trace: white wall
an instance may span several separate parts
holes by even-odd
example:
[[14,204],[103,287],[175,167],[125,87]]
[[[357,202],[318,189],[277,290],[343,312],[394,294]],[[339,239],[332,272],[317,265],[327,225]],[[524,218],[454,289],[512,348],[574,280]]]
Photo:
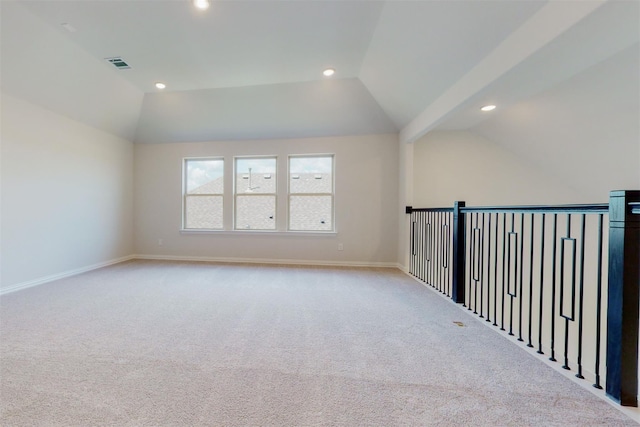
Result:
[[434,131],[416,142],[414,161],[414,206],[428,207],[437,205],[450,206],[454,200],[466,200],[468,205],[588,203],[608,201],[609,190],[640,189],[640,58],[640,46],[636,43],[543,92],[506,108],[499,108],[488,115],[489,119],[467,131]]
[[413,154],[413,207],[452,207],[455,200],[465,200],[468,206],[534,204],[577,203],[580,199],[575,191],[557,180],[551,175],[536,168],[524,158],[519,157],[493,142],[483,137],[467,131],[433,131],[415,142]]
[[[432,131],[403,150],[406,156],[404,168],[407,181],[405,187],[407,204],[415,208],[436,207],[451,207],[456,200],[465,201],[468,206],[523,205],[540,204],[562,204],[586,202],[578,191],[566,185],[562,180],[551,173],[537,168],[535,164],[492,141],[469,131]],[[405,269],[408,265],[408,250],[409,220],[400,223],[400,234],[405,236],[399,247],[399,262]]]
[[[52,27],[30,11],[29,7],[32,2],[2,1],[0,5],[0,49],[2,57],[0,79],[3,93],[25,100],[77,121],[129,140],[133,140],[144,94],[125,79],[119,72],[102,60],[93,56],[73,42],[74,38],[59,25]],[[76,34],[80,38],[89,37],[81,31]]]
[[133,248],[132,230],[133,194],[133,144],[127,141],[3,93],[2,98],[1,147],[1,230],[2,274],[0,287],[5,289],[48,277],[62,274],[130,255]]
[[[135,144],[135,248],[137,254],[152,256],[221,259],[246,259],[310,261],[340,264],[395,264],[397,259],[398,189],[398,135],[370,135],[362,136],[297,139],[158,144]],[[288,154],[335,153],[335,176],[336,234],[323,236],[287,233],[243,232],[181,233],[182,158],[193,156],[225,156],[226,190],[231,191],[233,155],[278,155],[278,174],[285,177]],[[278,201],[278,222],[282,231],[286,226],[286,180],[281,180],[279,187],[282,196]],[[231,204],[225,206],[226,224],[230,226]],[[338,243],[343,243],[344,251],[337,251]],[[162,246],[158,246],[158,238],[163,240]]]
[[398,208],[399,216],[398,259],[398,263],[402,269],[409,265],[409,252],[410,216],[406,214],[406,206],[413,206],[414,184],[414,164],[413,164],[415,144],[408,144],[400,142],[399,145],[399,204]]
[[640,78],[640,44],[636,43],[599,63],[546,91],[501,111],[496,110],[496,116],[470,130],[493,141],[513,153],[518,158],[531,164],[534,169],[551,177],[556,184],[569,186],[575,190],[579,203],[607,202],[610,190],[640,190]]

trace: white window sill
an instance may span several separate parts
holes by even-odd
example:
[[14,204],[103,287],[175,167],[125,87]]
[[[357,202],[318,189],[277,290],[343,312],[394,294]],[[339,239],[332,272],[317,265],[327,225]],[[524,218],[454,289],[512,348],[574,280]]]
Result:
[[338,233],[335,231],[300,231],[256,230],[215,230],[193,229],[180,229],[180,234],[207,234],[231,236],[246,235],[284,237],[282,236],[291,237],[335,237]]

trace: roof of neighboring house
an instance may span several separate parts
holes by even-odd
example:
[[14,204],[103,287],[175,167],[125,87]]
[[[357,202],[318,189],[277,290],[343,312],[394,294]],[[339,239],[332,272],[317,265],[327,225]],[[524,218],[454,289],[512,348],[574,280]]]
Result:
[[[333,188],[333,184],[330,173],[290,173],[289,188],[291,193],[331,193]],[[276,193],[276,174],[252,173],[249,180],[249,174],[236,174],[236,194],[255,193]],[[224,188],[224,182],[223,177],[220,177],[189,191],[189,194],[223,194]]]
[[224,181],[222,176],[218,178],[208,182],[188,192],[188,194],[223,194],[224,190]]
[[[303,198],[294,196],[290,202],[289,217],[289,227],[293,230],[308,230],[329,231],[333,229],[333,197],[321,196],[314,197],[308,196]],[[236,202],[236,229],[273,230],[276,226],[276,205],[274,197],[237,197]],[[223,202],[222,198],[193,197],[188,199],[187,208],[186,228],[223,228],[222,222]],[[290,192],[300,194],[313,194],[332,193],[333,184],[330,173],[292,173],[289,180]],[[272,194],[276,192],[276,174],[253,173],[250,180],[247,174],[236,174],[237,195],[265,194]],[[220,177],[190,191],[190,195],[216,194],[222,195],[224,186],[223,177]],[[251,182],[251,192],[249,187]]]

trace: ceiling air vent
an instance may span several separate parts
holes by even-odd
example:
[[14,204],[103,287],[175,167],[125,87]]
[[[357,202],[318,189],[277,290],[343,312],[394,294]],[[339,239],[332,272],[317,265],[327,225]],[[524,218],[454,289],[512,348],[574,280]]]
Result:
[[113,65],[118,69],[130,69],[131,67],[120,57],[113,57],[109,58],[105,58],[107,61]]

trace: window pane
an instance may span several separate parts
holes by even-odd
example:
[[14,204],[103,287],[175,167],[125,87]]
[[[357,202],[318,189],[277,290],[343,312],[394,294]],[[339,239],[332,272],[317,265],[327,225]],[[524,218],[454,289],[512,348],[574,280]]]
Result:
[[236,194],[246,194],[244,193],[255,194],[276,193],[276,158],[238,158],[236,161]]
[[332,173],[332,164],[333,156],[327,156],[321,157],[319,156],[313,156],[309,157],[290,157],[290,171],[293,173]]
[[291,195],[289,202],[289,224],[290,230],[295,230],[300,231],[304,230],[309,231],[333,231],[332,216],[332,196],[303,196]]
[[236,198],[236,221],[235,228],[241,230],[241,229],[264,230],[272,230],[276,228],[275,214],[276,206],[276,200],[275,196],[269,195],[254,195],[248,196],[238,195]]
[[185,229],[223,229],[223,196],[186,196]]
[[333,193],[332,165],[333,157],[328,156],[326,157],[291,157],[289,168],[289,189],[290,193]]
[[224,161],[221,159],[216,159],[212,160],[186,160],[186,194],[223,194],[223,169]]

